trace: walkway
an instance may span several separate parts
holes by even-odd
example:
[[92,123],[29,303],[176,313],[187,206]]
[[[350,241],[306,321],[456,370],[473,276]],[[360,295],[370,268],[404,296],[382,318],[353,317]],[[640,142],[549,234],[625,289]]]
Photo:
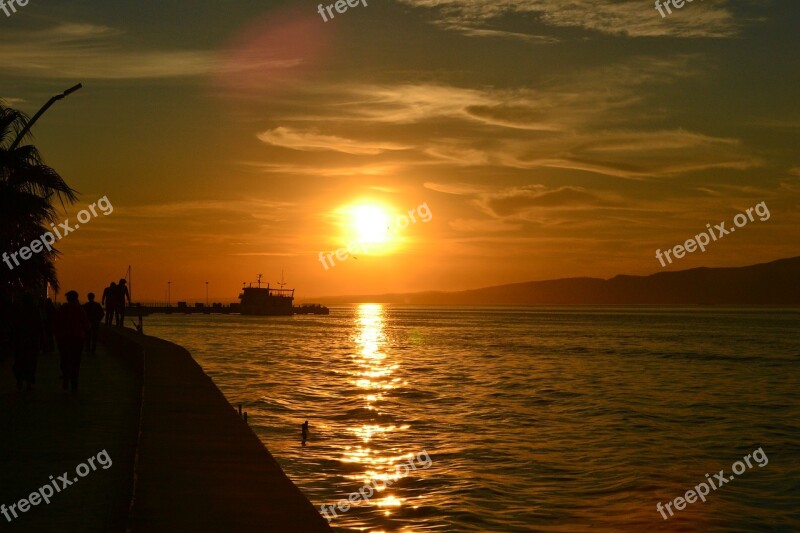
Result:
[[79,481],[53,496],[49,505],[42,503],[21,514],[10,523],[0,514],[0,531],[123,531],[130,500],[132,463],[139,408],[138,396],[139,387],[134,376],[121,359],[100,348],[95,356],[83,356],[79,393],[74,395],[61,389],[57,354],[40,355],[36,389],[31,392],[17,392],[11,368],[14,359],[6,358],[0,365],[0,503],[9,506],[28,496],[65,472],[69,473],[69,481],[76,478],[76,467],[105,449],[112,462],[111,468],[93,471]]

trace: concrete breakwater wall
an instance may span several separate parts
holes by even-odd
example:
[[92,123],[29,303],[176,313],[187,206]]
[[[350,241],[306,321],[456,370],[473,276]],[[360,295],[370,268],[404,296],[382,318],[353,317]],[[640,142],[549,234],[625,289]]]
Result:
[[138,531],[332,531],[327,523],[308,500],[290,480],[258,438],[236,413],[218,388],[184,348],[164,340],[139,334],[129,329],[103,328],[102,341],[110,352],[121,358],[141,383],[141,408],[132,484],[133,495],[129,515],[129,530]]

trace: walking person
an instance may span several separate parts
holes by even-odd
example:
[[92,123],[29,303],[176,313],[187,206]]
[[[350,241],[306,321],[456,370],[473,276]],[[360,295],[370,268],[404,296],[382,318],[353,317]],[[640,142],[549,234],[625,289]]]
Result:
[[67,302],[57,309],[54,324],[54,332],[60,355],[63,387],[65,390],[69,387],[73,393],[77,392],[81,358],[85,340],[90,325],[85,312],[78,300],[78,294],[75,290],[66,293]]
[[83,305],[84,310],[88,319],[90,326],[86,340],[86,352],[89,354],[94,354],[96,349],[99,326],[104,316],[104,311],[101,305],[95,301],[95,294],[90,292],[87,296],[88,302]]
[[123,327],[124,323],[126,303],[130,304],[130,295],[126,285],[127,281],[123,277],[119,282],[116,288],[116,300],[115,298],[116,306],[115,308],[116,322],[117,327]]
[[111,281],[109,287],[105,288],[102,296],[101,303],[105,308],[105,325],[111,325],[115,313],[114,304],[116,296],[116,283]]
[[40,312],[36,297],[32,294],[27,292],[22,294],[14,304],[14,311],[11,321],[12,329],[11,333],[13,349],[15,360],[13,368],[17,383],[18,390],[22,390],[24,384],[27,391],[31,391],[36,380],[36,373],[38,358],[41,342],[41,319]]

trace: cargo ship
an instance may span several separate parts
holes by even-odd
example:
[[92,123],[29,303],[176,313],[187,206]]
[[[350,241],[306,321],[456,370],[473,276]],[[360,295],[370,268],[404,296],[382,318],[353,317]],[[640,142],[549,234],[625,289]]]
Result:
[[248,287],[243,287],[242,292],[239,296],[241,302],[239,306],[239,312],[243,315],[270,316],[275,316],[292,315],[294,312],[293,304],[294,294],[294,289],[286,289],[280,284],[281,288],[271,288],[268,282],[266,288],[262,287],[262,275],[259,273],[255,288],[251,282]]

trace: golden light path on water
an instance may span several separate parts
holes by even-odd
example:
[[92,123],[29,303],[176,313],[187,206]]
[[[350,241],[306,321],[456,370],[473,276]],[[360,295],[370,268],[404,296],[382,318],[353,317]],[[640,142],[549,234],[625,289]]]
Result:
[[[367,410],[380,414],[380,403],[384,398],[384,393],[404,384],[401,378],[394,375],[400,366],[386,352],[386,336],[384,330],[384,308],[379,304],[361,304],[357,310],[355,344],[358,352],[353,355],[354,368],[352,384],[363,392],[360,396]],[[406,475],[400,473],[397,467],[399,463],[415,457],[414,453],[398,454],[386,454],[369,446],[374,436],[409,429],[408,425],[385,425],[378,423],[356,425],[348,430],[364,443],[358,446],[347,446],[341,460],[346,463],[355,463],[362,466],[358,475],[349,476],[362,485],[372,484],[377,494],[366,503],[384,509],[384,515],[391,515],[390,508],[400,508],[406,499],[394,496],[390,486]]]

